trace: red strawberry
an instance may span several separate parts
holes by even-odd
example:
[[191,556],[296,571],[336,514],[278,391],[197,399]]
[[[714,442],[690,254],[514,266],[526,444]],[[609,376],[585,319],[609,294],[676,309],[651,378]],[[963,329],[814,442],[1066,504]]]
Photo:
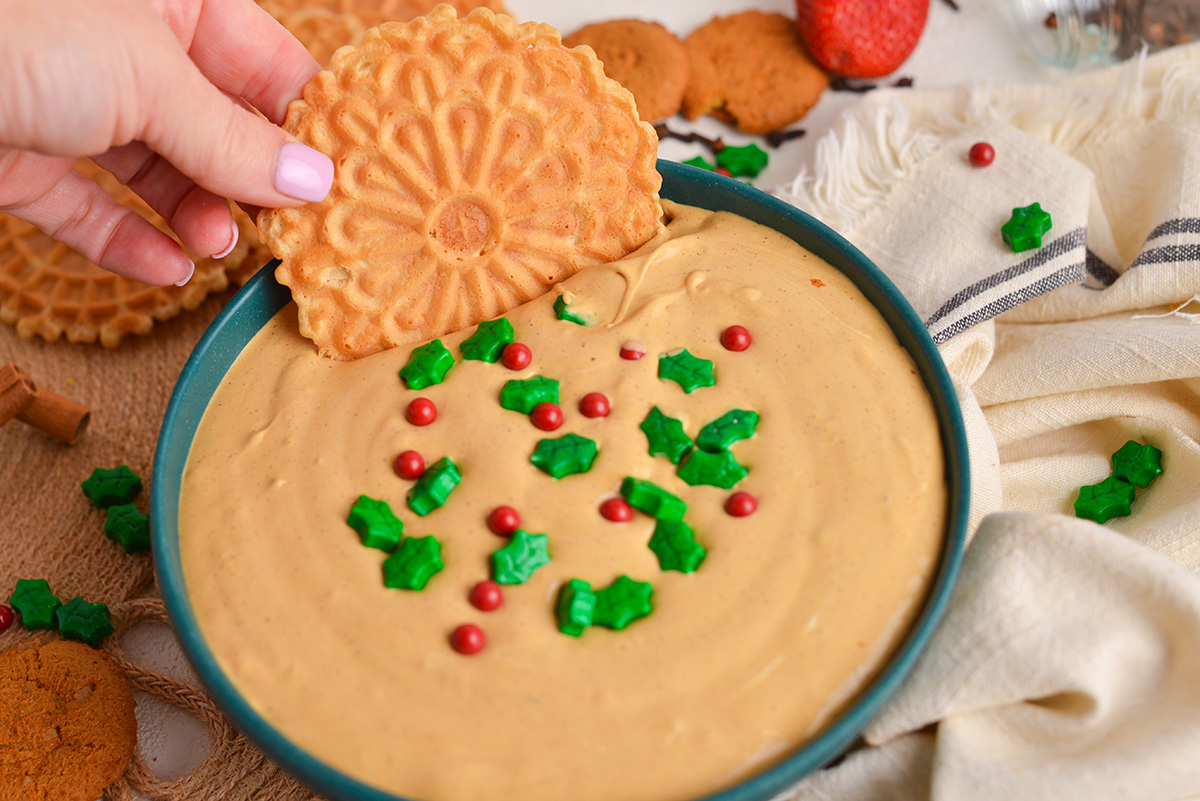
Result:
[[796,0],[798,30],[806,47],[816,63],[832,74],[859,79],[876,78],[894,72],[913,51],[924,28],[929,8],[929,0]]

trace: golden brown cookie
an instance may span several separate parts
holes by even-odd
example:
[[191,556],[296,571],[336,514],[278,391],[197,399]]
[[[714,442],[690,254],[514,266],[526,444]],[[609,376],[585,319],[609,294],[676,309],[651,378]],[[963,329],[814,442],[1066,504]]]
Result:
[[[0,214],[0,321],[14,325],[22,338],[55,341],[64,336],[72,343],[93,343],[98,340],[106,347],[116,347],[127,334],[147,334],[156,321],[165,321],[197,306],[209,295],[227,288],[226,269],[242,270],[257,237],[248,217],[241,214],[239,243],[225,259],[197,259],[195,272],[185,287],[154,286],[121,277],[95,266],[77,252],[47,236],[32,225],[7,214]],[[95,181],[125,207],[132,209],[166,233],[171,233],[165,222],[136,194],[89,160],[80,160],[74,168]]]
[[717,17],[694,31],[684,42],[690,61],[690,78],[683,102],[683,112],[691,120],[707,113],[737,125],[740,130],[754,134],[766,134],[782,128],[803,116],[817,101],[828,84],[828,77],[810,58],[798,37],[794,20],[781,14],[747,11],[724,17]]
[[301,141],[329,154],[335,165],[334,184],[326,200],[290,209],[265,210],[258,219],[262,238],[283,262],[275,274],[297,301],[301,331],[329,358],[352,359],[404,343],[423,341],[498,315],[545,292],[552,285],[585,266],[617,260],[662,231],[654,130],[638,120],[632,95],[604,74],[599,61],[588,48],[566,49],[551,26],[514,21],[481,8],[462,20],[445,4],[409,24],[388,23],[367,33],[362,45],[337,51],[331,71],[319,73],[290,107],[284,127]]
[[634,19],[622,19],[588,25],[563,38],[563,42],[567,47],[590,46],[603,63],[605,73],[633,93],[641,120],[652,122],[677,113],[680,109],[688,80],[689,68],[687,51],[675,35],[657,23]]
[[95,801],[106,787],[118,779],[129,764],[136,740],[134,703],[127,677],[108,655],[81,643],[62,640],[45,643],[33,639],[0,653],[0,798],[9,801]]
[[[328,66],[334,53],[339,47],[359,42],[366,30],[388,21],[406,22],[429,13],[437,4],[439,0],[256,0],[259,4],[268,11],[303,44],[322,67]],[[476,8],[483,7],[498,13],[506,13],[502,0],[444,0],[450,3],[460,15],[465,15]]]

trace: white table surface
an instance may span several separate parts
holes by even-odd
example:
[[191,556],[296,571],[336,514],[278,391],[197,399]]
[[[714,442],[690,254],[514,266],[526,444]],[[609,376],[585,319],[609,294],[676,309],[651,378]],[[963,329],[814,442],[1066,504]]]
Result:
[[[954,12],[944,0],[932,0],[927,27],[914,53],[892,78],[882,79],[881,84],[900,76],[912,77],[917,88],[944,87],[973,82],[1052,80],[1062,73],[1042,66],[1024,51],[1014,29],[1007,0],[957,0],[960,10]],[[586,23],[629,17],[658,21],[682,38],[710,18],[750,8],[795,15],[792,0],[749,0],[737,3],[708,0],[507,0],[508,9],[522,21],[535,20],[550,23],[567,34]],[[673,130],[723,137],[728,145],[756,141],[770,153],[770,164],[754,183],[767,189],[792,179],[801,165],[811,163],[816,142],[833,124],[839,112],[860,98],[855,93],[827,91],[809,114],[793,126],[805,128],[807,135],[775,149],[710,117],[691,123],[679,116],[666,121]],[[138,694],[139,742],[152,769],[164,780],[186,774],[202,762],[206,754],[206,733],[201,723],[163,703]],[[148,668],[193,683],[198,683],[168,627],[149,623],[127,633],[124,644],[129,653]],[[712,156],[703,145],[666,141],[660,147],[661,157],[681,161],[696,155]]]

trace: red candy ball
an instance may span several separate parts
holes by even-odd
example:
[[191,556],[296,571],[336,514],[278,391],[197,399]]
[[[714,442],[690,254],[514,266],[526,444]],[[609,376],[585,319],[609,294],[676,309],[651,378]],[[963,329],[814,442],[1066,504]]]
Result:
[[985,142],[978,142],[971,146],[968,154],[968,158],[971,165],[975,167],[985,167],[989,165],[993,162],[995,155],[994,148],[989,144]]
[[600,506],[600,514],[607,520],[620,523],[632,521],[633,515],[633,509],[627,501],[621,497],[612,497],[603,501]]
[[752,340],[750,333],[745,327],[738,325],[731,325],[722,332],[720,339],[722,345],[728,350],[736,352],[744,351],[750,347]]
[[508,536],[514,533],[521,526],[521,518],[516,509],[510,506],[498,506],[488,515],[487,524],[491,531],[500,536]]
[[629,360],[640,360],[645,354],[645,349],[641,342],[634,340],[628,340],[621,345],[619,354],[622,359]]
[[518,342],[514,342],[506,346],[501,353],[501,362],[507,368],[515,371],[524,369],[530,365],[532,358],[532,353],[528,346]]
[[744,517],[753,514],[757,508],[757,502],[754,496],[747,492],[739,491],[730,495],[725,504],[725,509],[728,514],[735,517]]
[[503,593],[499,584],[491,580],[483,580],[474,585],[471,589],[469,595],[469,600],[471,604],[481,611],[493,611],[501,606],[503,599]]
[[8,606],[0,603],[0,633],[5,631],[14,623],[14,611]]
[[418,397],[411,402],[406,411],[406,418],[411,424],[419,426],[425,426],[430,424],[436,420],[438,412],[436,405],[429,399],[422,397]]
[[472,655],[482,650],[486,644],[486,637],[482,629],[476,625],[468,623],[459,626],[450,634],[450,643],[452,648],[459,653],[466,655]]
[[609,399],[602,393],[595,392],[587,394],[581,398],[579,405],[580,412],[586,417],[591,418],[599,418],[608,416],[611,410],[611,405]]
[[732,177],[732,173],[725,167],[717,166],[713,171],[717,173],[727,177]]
[[553,431],[561,426],[564,418],[562,410],[556,403],[544,402],[536,405],[530,413],[530,417],[534,425],[542,431]]
[[421,477],[425,471],[425,462],[420,453],[408,449],[397,456],[394,463],[394,469],[398,476],[406,480],[415,480]]

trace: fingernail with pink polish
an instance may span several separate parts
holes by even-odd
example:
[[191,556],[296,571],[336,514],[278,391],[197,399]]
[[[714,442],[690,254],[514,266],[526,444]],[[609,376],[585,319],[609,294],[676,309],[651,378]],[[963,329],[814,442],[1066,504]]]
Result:
[[239,238],[239,230],[236,221],[231,221],[231,238],[228,246],[222,251],[214,255],[212,258],[217,259],[221,259],[229,255],[237,245]]
[[279,147],[274,177],[274,185],[277,191],[292,198],[312,202],[320,201],[326,197],[332,185],[333,177],[333,163],[328,157],[318,151],[299,143],[289,142]]
[[188,261],[189,268],[186,276],[181,280],[175,283],[175,286],[181,287],[187,284],[193,276],[195,270],[195,266],[194,262]]

